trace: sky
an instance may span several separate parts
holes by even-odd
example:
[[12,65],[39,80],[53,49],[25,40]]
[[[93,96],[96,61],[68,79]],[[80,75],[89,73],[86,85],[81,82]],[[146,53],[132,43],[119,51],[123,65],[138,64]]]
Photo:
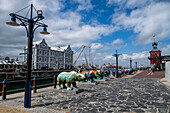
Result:
[[[11,20],[10,19],[9,13],[16,12],[32,3],[37,10],[43,10],[43,16],[46,18],[42,21],[48,25],[48,30],[51,34],[45,36],[40,34],[42,28],[37,29],[34,35],[34,41],[39,41],[44,38],[49,46],[59,46],[57,45],[65,46],[70,45],[74,52],[83,45],[89,46],[92,48],[85,48],[84,53],[86,54],[88,61],[92,64],[111,64],[115,65],[115,57],[112,55],[115,54],[116,49],[120,55],[119,58],[119,65],[125,66],[129,66],[130,62],[129,61],[131,57],[132,61],[132,65],[135,66],[135,62],[138,62],[138,66],[140,65],[149,66],[150,64],[148,59],[149,55],[149,51],[152,50],[152,44],[154,40],[158,43],[158,49],[162,50],[162,55],[166,55],[170,54],[170,0],[0,0],[0,45],[0,56],[3,57],[8,56],[12,58],[19,58],[22,62],[22,56],[18,54],[23,52],[23,48],[27,45],[27,38],[25,28],[21,26],[19,27],[15,27],[7,25],[6,22]],[[81,64],[85,62],[84,54],[82,54],[77,62],[77,65]],[[26,9],[18,13],[19,15],[26,16],[28,9]],[[78,53],[74,55],[75,60],[78,55]],[[36,15],[35,11],[33,15]],[[90,56],[88,55],[90,50]]]

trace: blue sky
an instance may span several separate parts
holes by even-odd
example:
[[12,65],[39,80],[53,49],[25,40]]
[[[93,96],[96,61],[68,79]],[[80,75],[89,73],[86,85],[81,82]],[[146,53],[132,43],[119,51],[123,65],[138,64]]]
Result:
[[[93,61],[94,64],[115,63],[115,58],[112,56],[115,52],[115,50],[122,54],[119,59],[122,66],[129,66],[129,59],[131,58],[135,61],[137,61],[139,65],[143,65],[147,66],[150,65],[148,60],[149,52],[152,48],[151,44],[155,39],[158,43],[158,48],[161,49],[163,54],[170,54],[170,12],[170,0],[49,0],[15,0],[17,1],[9,0],[0,0],[0,8],[1,32],[2,36],[0,37],[2,41],[0,42],[1,50],[1,56],[6,57],[4,56],[18,57],[21,59],[23,58],[17,54],[22,53],[23,47],[27,44],[27,39],[25,33],[24,28],[20,27],[16,29],[8,26],[4,23],[10,19],[9,13],[17,11],[26,6],[32,3],[38,9],[42,9],[45,17],[44,22],[49,26],[48,29],[51,34],[48,36],[43,36],[38,33],[42,30],[40,29],[36,30],[34,41],[42,40],[44,37],[50,46],[55,46],[59,45],[64,46],[70,45],[75,52],[81,45],[91,46],[91,57],[90,61]],[[77,65],[83,63],[84,57],[82,54]],[[88,57],[88,49],[85,50]],[[10,34],[4,32],[8,30]],[[27,13],[21,12],[21,15]],[[155,33],[156,37],[152,38]],[[13,47],[13,50],[9,49]],[[74,55],[75,58],[78,55]]]

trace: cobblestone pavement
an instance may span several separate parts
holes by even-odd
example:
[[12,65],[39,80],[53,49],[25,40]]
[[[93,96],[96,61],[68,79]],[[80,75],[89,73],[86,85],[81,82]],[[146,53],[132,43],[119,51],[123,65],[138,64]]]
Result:
[[[108,113],[115,112],[113,113],[122,112],[134,112],[138,113],[143,112],[149,112],[153,113],[157,112],[164,113],[169,113],[170,111],[170,90],[169,88],[165,86],[160,84],[156,78],[127,78],[125,79],[120,78],[116,79],[110,79],[109,81],[101,82],[97,85],[78,85],[79,88],[83,88],[84,90],[85,91],[77,94],[65,93],[60,93],[52,91],[45,92],[39,95],[35,96],[32,97],[32,108],[30,109],[34,110],[34,108],[46,108],[57,112],[62,111],[60,112],[82,113]],[[21,99],[14,99],[15,103],[24,105],[23,104],[23,99],[19,98]],[[6,100],[6,102],[8,101],[13,102],[10,100]]]

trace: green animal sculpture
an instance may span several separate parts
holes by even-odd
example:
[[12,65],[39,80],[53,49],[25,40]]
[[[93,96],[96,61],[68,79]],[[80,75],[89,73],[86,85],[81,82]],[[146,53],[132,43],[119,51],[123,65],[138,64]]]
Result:
[[[61,89],[61,84],[63,84],[63,88],[66,88],[68,89],[66,90],[72,90],[71,85],[71,83],[73,87],[78,87],[76,85],[76,81],[81,81],[85,79],[85,75],[84,75],[80,73],[74,72],[76,71],[73,71],[69,72],[63,72],[58,75],[57,80],[57,89],[61,90],[59,89]],[[67,83],[67,87],[65,85],[65,83]]]

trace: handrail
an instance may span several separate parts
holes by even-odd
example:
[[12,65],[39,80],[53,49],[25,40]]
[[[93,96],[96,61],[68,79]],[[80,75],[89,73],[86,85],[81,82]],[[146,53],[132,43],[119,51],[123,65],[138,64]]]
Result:
[[[33,86],[30,88],[34,90],[32,91],[37,90],[33,88],[37,87],[38,88],[49,86],[53,86],[54,85],[55,86],[56,84],[56,77],[54,74],[54,77],[40,78],[34,79],[34,78],[30,80],[34,82],[33,83],[37,81],[42,80],[44,80],[53,79],[53,83],[43,84],[39,85],[35,85],[34,87],[34,83]],[[6,92],[9,93],[21,91],[24,91],[26,89],[24,88],[20,88],[11,90],[6,91],[6,90],[1,91],[0,90],[0,94],[4,95],[4,93],[6,96]],[[1,81],[0,84],[4,85],[3,86],[2,89],[5,89],[3,88],[7,89],[6,88],[6,84],[12,83],[25,82],[25,80],[8,81],[8,83],[5,79],[2,83]],[[3,96],[2,95],[2,98],[5,99],[7,98],[3,98]],[[53,87],[55,88],[57,87],[55,87]],[[36,91],[35,92],[36,94]],[[5,93],[4,92],[5,91]]]
[[53,83],[49,83],[49,84],[38,85],[37,87],[40,87],[44,86],[53,85]]
[[[8,83],[9,83],[22,82],[26,81],[24,80],[17,80],[13,81],[8,81]],[[49,77],[47,78],[37,78],[37,80],[42,80],[45,79],[43,80],[52,78],[54,77]],[[0,84],[3,84],[3,82],[0,82]],[[33,79],[30,80],[33,81]]]
[[19,89],[11,90],[7,91],[7,93],[15,92],[26,89],[24,88],[17,88]]

